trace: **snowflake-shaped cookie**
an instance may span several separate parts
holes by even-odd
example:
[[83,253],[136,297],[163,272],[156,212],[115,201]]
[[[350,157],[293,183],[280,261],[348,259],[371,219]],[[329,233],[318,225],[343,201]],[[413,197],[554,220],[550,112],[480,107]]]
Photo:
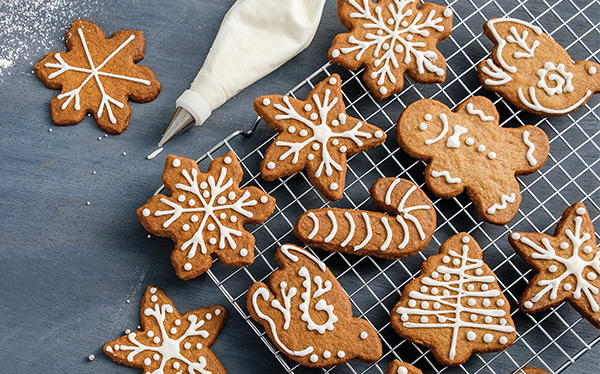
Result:
[[345,157],[383,143],[386,138],[385,132],[372,125],[347,115],[342,97],[341,80],[337,74],[333,74],[316,85],[303,101],[288,96],[276,95],[261,96],[254,101],[254,109],[268,125],[280,133],[266,151],[264,159],[261,164],[261,176],[269,181],[299,172],[306,168],[308,177],[313,185],[329,200],[339,200],[343,195],[347,165]]
[[375,3],[369,0],[338,0],[338,12],[341,22],[350,32],[336,36],[329,51],[329,59],[335,63],[352,70],[358,69],[362,64],[365,68],[363,79],[375,97],[381,100],[402,89],[403,85],[403,75],[405,71],[419,83],[440,83],[445,80],[446,66],[444,57],[436,48],[437,43],[449,36],[452,28],[452,12],[450,8],[431,3],[424,3],[419,9],[417,0],[382,0]]
[[175,243],[175,248],[171,254],[171,260],[178,276],[186,281],[207,271],[212,263],[211,253],[215,253],[220,260],[227,265],[240,267],[250,265],[254,260],[254,237],[243,228],[243,224],[256,224],[264,221],[274,211],[275,199],[255,187],[238,188],[244,174],[235,153],[231,151],[226,155],[211,162],[207,173],[200,173],[196,161],[186,158],[170,155],[166,158],[163,182],[171,196],[155,195],[136,211],[141,222],[148,231],[156,235],[170,237]]
[[82,121],[87,113],[92,113],[99,127],[110,134],[119,134],[127,128],[131,113],[131,108],[128,103],[128,99],[140,102],[147,102],[155,99],[159,94],[161,87],[152,70],[145,66],[136,65],[144,56],[145,42],[142,31],[120,30],[107,40],[104,31],[94,23],[80,19],[75,19],[64,37],[68,52],[50,52],[34,66],[35,75],[51,89],[61,89],[61,93],[51,100],[50,108],[53,121],[59,125],[73,125]]
[[106,344],[103,349],[104,353],[114,361],[126,366],[143,369],[145,374],[226,374],[225,369],[218,359],[209,348],[214,342],[226,319],[227,313],[225,309],[219,306],[215,306],[193,310],[181,316],[175,308],[171,300],[161,291],[155,287],[148,287],[143,298],[140,309],[141,331],[132,332]]
[[535,312],[544,310],[556,305],[566,299],[587,319],[596,327],[600,329],[600,250],[597,246],[593,224],[583,203],[578,202],[570,206],[564,213],[556,228],[554,236],[538,233],[515,232],[510,235],[510,243],[524,260],[538,271],[521,298],[521,310],[528,312]]

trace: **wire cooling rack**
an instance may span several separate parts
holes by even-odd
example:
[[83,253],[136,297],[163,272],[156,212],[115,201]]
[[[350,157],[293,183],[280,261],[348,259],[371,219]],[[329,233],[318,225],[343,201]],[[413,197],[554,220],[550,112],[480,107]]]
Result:
[[[564,46],[575,59],[599,60],[600,44],[600,1],[567,0],[493,0],[487,1],[459,0],[449,3],[455,14],[452,36],[439,44],[448,66],[446,82],[440,85],[417,85],[408,79],[402,92],[382,102],[374,100],[360,79],[362,71],[351,72],[327,63],[290,91],[289,95],[303,99],[313,86],[333,72],[342,75],[344,96],[348,113],[385,129],[388,134],[387,143],[349,158],[344,198],[334,203],[327,201],[312,187],[304,172],[272,182],[264,182],[257,173],[265,150],[274,138],[273,132],[257,121],[250,130],[234,132],[197,161],[204,171],[212,159],[234,149],[240,158],[245,172],[244,185],[257,185],[277,199],[276,212],[264,223],[251,230],[256,239],[256,258],[254,264],[246,268],[231,268],[215,262],[208,274],[233,306],[276,357],[287,372],[316,372],[300,366],[283,356],[270,341],[262,328],[250,318],[245,305],[247,288],[255,281],[266,281],[277,266],[274,260],[275,249],[283,243],[301,243],[291,234],[295,221],[305,210],[327,206],[375,209],[369,200],[368,188],[378,178],[395,176],[409,179],[423,187],[424,163],[408,157],[395,142],[395,121],[405,107],[419,98],[433,98],[453,107],[471,95],[484,95],[493,100],[499,111],[503,126],[536,125],[543,129],[550,139],[551,153],[545,166],[534,174],[519,178],[523,199],[519,212],[509,225],[497,226],[482,222],[469,199],[464,194],[452,199],[439,199],[430,195],[438,215],[438,226],[429,247],[414,256],[395,261],[312,250],[326,264],[341,283],[351,300],[355,316],[369,320],[379,333],[383,344],[383,357],[375,364],[366,364],[355,360],[323,371],[335,373],[383,373],[390,361],[397,358],[415,365],[427,373],[512,373],[525,366],[536,366],[553,373],[561,372],[600,340],[600,331],[594,328],[566,302],[548,311],[531,315],[518,311],[518,300],[533,274],[508,245],[507,236],[513,230],[551,233],[565,208],[576,201],[583,201],[596,222],[600,216],[600,147],[599,99],[595,96],[583,107],[569,115],[556,118],[542,118],[518,111],[499,97],[482,89],[474,67],[489,54],[492,44],[481,32],[483,22],[491,17],[509,16],[529,21],[539,26]],[[424,347],[405,340],[395,333],[389,324],[389,315],[404,286],[418,274],[423,260],[438,252],[439,245],[452,235],[462,231],[470,232],[484,249],[484,259],[497,275],[500,285],[511,304],[518,337],[512,346],[501,352],[473,355],[467,363],[454,368],[442,367]]]

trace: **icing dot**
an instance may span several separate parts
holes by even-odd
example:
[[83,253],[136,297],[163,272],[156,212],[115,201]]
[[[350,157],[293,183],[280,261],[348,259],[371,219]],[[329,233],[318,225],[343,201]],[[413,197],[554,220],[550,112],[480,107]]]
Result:
[[477,147],[477,151],[482,152],[484,152],[486,149],[485,145],[482,144]]
[[405,20],[401,22],[401,26],[403,27],[407,27],[408,25],[408,21]]
[[222,213],[219,215],[220,219],[226,219],[227,215],[224,213]]
[[557,266],[555,265],[551,265],[548,267],[548,271],[552,273],[556,272],[557,270]]
[[494,152],[489,152],[487,155],[488,158],[491,159],[495,159],[496,157],[496,153]]
[[[444,290],[442,294],[444,295],[442,296],[449,296],[450,292],[448,290]],[[449,275],[448,280],[451,278]]]
[[585,208],[581,207],[579,207],[578,209],[577,207],[576,213],[579,215],[584,215],[586,212]]
[[175,167],[179,167],[181,165],[181,161],[180,160],[176,158],[176,160],[175,158],[172,162],[172,166]]
[[310,154],[307,156],[308,160],[312,160],[316,157],[312,154]]
[[310,361],[313,362],[313,363],[318,361],[318,356],[316,354],[312,354],[310,357]]
[[488,316],[487,315],[484,319],[485,322],[489,324],[491,324],[493,320],[492,317]]
[[384,134],[383,133],[383,132],[379,130],[374,133],[374,134],[376,138],[382,138]]
[[454,259],[453,259],[452,263],[454,263],[452,264],[456,266],[460,265],[460,260],[456,258]]
[[360,338],[363,340],[367,339],[368,335],[369,334],[365,331],[364,331],[360,333]]
[[497,299],[496,301],[496,305],[500,307],[504,306],[505,302],[503,299]]
[[450,261],[450,260],[449,256],[444,256],[442,260],[443,263],[449,263]]
[[304,110],[306,111],[310,111],[312,108],[313,107],[309,104],[307,104],[304,106]]
[[209,239],[209,243],[213,245],[217,243],[217,239],[213,237],[212,237]]
[[483,270],[480,268],[479,268],[475,270],[476,275],[481,275],[483,274]]
[[211,320],[212,319],[212,315],[211,313],[207,313],[205,316],[206,321],[207,320]]
[[184,348],[187,350],[191,349],[191,343],[187,342],[184,344]]
[[444,323],[446,321],[446,317],[441,315],[440,315],[438,316],[437,317],[439,322]]
[[197,343],[196,345],[196,349],[199,350],[201,350],[203,346],[202,343]]
[[470,298],[468,301],[468,305],[471,306],[475,306],[476,304],[476,300],[474,298]]
[[158,298],[156,295],[154,295],[151,297],[151,301],[153,302],[157,302]]
[[338,189],[339,187],[340,186],[336,183],[335,182],[331,183],[329,188],[334,191]]
[[432,288],[430,292],[431,292],[432,295],[437,295],[439,291],[438,290],[437,288]]
[[414,308],[417,304],[417,303],[414,299],[410,299],[412,300],[409,300],[408,305],[409,307]]
[[387,23],[390,25],[394,24],[394,19],[390,17],[390,18],[387,19]]
[[311,113],[310,117],[311,121],[312,119],[313,121],[318,119],[318,114],[316,113]]
[[436,271],[433,271],[431,274],[431,278],[436,279],[439,275],[440,274]]
[[219,309],[215,309],[214,313],[217,317],[218,316],[221,314],[221,310]]
[[493,335],[489,333],[485,333],[483,337],[483,341],[486,343],[491,343],[493,340]]
[[[95,358],[96,357],[92,354],[91,353],[88,357],[88,358],[89,361],[93,361]],[[108,348],[110,348],[109,346]],[[107,350],[108,352],[108,349]]]
[[407,40],[412,40],[413,39],[413,35],[412,34],[408,34],[406,37]]
[[192,215],[190,219],[193,222],[197,222],[199,219],[200,218],[196,215]]
[[339,113],[338,116],[339,121],[343,124],[345,124],[346,120],[347,117],[345,113]]
[[572,285],[568,283],[567,283],[563,285],[563,289],[567,291],[570,291],[572,289]]
[[234,191],[230,191],[228,194],[228,198],[231,200],[234,200],[236,196],[235,192]]
[[380,90],[380,93],[384,95],[387,94],[388,91],[386,87],[380,87],[379,92]]
[[504,345],[508,343],[508,338],[505,336],[501,336],[499,339],[499,343]]
[[144,365],[147,366],[151,365],[152,362],[150,358],[145,358],[144,361]]
[[176,326],[180,326],[181,325],[181,321],[182,320],[179,319],[175,320],[175,324]]
[[422,293],[426,293],[428,291],[428,287],[426,286],[422,286],[420,289],[420,290]]
[[427,121],[431,121],[432,119],[432,115],[428,113],[426,115],[425,113],[424,119]]
[[143,209],[142,214],[145,216],[149,216],[151,212],[148,208],[144,208],[146,209]]
[[184,231],[188,231],[190,228],[191,227],[187,224],[185,224],[182,226],[182,230]]
[[400,44],[396,44],[396,46],[394,48],[395,52],[400,53],[404,50],[403,46]]
[[177,333],[177,329],[174,327],[170,329],[170,333],[172,334],[176,334]]
[[269,98],[264,98],[262,102],[262,104],[266,106],[270,104],[271,102]]
[[177,370],[180,368],[180,363],[176,361],[176,362],[173,363],[173,367],[176,371]]
[[429,307],[429,302],[425,301],[424,300],[421,304],[421,308],[426,309],[430,308]]
[[472,341],[474,341],[476,338],[476,333],[474,331],[470,331],[468,332],[467,332],[466,336],[467,340]]
[[423,323],[427,323],[428,321],[428,317],[426,316],[421,316],[420,318],[420,322]]
[[294,126],[290,126],[288,129],[288,132],[293,134],[294,132],[295,134],[296,128]]
[[200,183],[200,187],[201,189],[205,189],[209,186],[208,185],[207,183],[203,181],[203,182]]
[[267,164],[267,168],[272,170],[273,169],[275,168],[275,163],[273,162],[268,162]]
[[474,139],[469,137],[469,138],[466,139],[465,142],[466,145],[470,146],[474,144]]
[[333,85],[337,83],[337,81],[335,77],[330,77],[328,83],[329,81],[329,84]]
[[592,252],[593,250],[591,246],[588,245],[583,247],[583,252],[588,254]]
[[157,344],[159,344],[161,339],[157,336],[155,338],[154,336],[153,342]]
[[339,57],[340,53],[341,52],[337,49],[334,49],[332,52],[332,57],[335,58]]
[[473,322],[477,321],[477,317],[478,318],[476,314],[471,314],[470,318],[472,322],[473,320]]
[[422,131],[425,131],[427,128],[427,124],[423,122],[424,123],[420,123],[419,125],[419,129]]
[[433,308],[436,309],[440,309],[441,305],[439,302],[435,302],[433,305]]
[[124,331],[126,335],[129,335],[131,332],[131,330],[129,329],[127,329]]
[[409,318],[407,314],[405,313],[401,315],[401,320],[403,321],[407,321]]
[[224,158],[224,163],[227,164],[231,164],[232,160],[231,157],[228,156]]
[[233,215],[230,217],[230,221],[235,223],[237,221],[237,217]]
[[452,10],[450,8],[446,7],[446,8],[443,12],[444,17],[446,17],[447,18],[452,16]]
[[303,136],[307,136],[308,132],[306,129],[302,129],[299,133],[299,135],[305,137]]
[[569,248],[569,244],[566,242],[561,242],[560,244],[560,248],[564,250],[564,249],[568,249]]
[[482,284],[480,288],[482,288],[480,289],[484,291],[488,290],[488,285],[486,284]]
[[592,281],[596,279],[597,278],[597,274],[591,271],[586,275],[586,276],[588,280]]
[[181,202],[185,201],[186,198],[185,195],[182,194],[178,196],[178,201]]
[[341,146],[339,149],[339,151],[343,153],[347,151],[347,147],[345,146]]
[[215,230],[216,227],[215,226],[213,223],[211,223],[207,225],[208,230],[211,231]]
[[502,319],[501,318],[499,322],[501,326],[502,324],[503,326],[507,324],[507,320],[503,318]]
[[405,367],[399,367],[397,371],[397,374],[408,374],[408,369]]
[[336,146],[339,144],[339,140],[337,139],[333,139],[332,142],[333,145]]
[[331,357],[331,352],[327,350],[326,349],[323,353],[323,357],[327,359]]
[[315,150],[315,151],[320,149],[320,144],[316,142],[315,141],[312,145],[312,149]]
[[470,238],[467,236],[465,236],[461,239],[462,243],[466,243],[465,244],[470,242]]
[[383,31],[381,30],[377,30],[377,34],[379,35],[383,35]]
[[150,330],[150,331],[147,332],[147,336],[151,338],[152,337],[154,336],[154,332]]
[[520,238],[520,234],[518,233],[512,233],[511,235],[512,239],[517,240],[521,239]]
[[245,257],[248,255],[248,250],[246,248],[242,248],[240,251],[240,256]]
[[[451,275],[449,274],[444,274],[443,278],[445,281],[449,281],[451,279]],[[447,291],[446,289],[445,291]]]
[[525,308],[529,309],[533,307],[533,303],[531,301],[526,301],[523,305]]
[[185,263],[184,266],[184,270],[188,271],[192,269],[192,267],[191,263],[187,262],[189,263]]
[[263,195],[262,197],[261,195],[260,202],[264,204],[268,202],[268,197]]
[[190,206],[194,206],[196,202],[195,201],[194,199],[190,199],[188,202],[188,203]]
[[331,125],[335,127],[339,126],[339,121],[336,119],[335,119],[331,121]]
[[338,350],[337,355],[340,358],[344,358],[345,356],[345,352],[343,351],[339,351]]
[[473,291],[475,288],[476,287],[472,284],[469,284],[467,287],[467,288],[469,291]]
[[591,75],[592,75],[596,74],[597,70],[598,69],[594,66],[590,66],[588,69],[588,73]]
[[153,356],[153,359],[157,361],[158,360],[160,359],[160,355],[157,353],[156,352]]

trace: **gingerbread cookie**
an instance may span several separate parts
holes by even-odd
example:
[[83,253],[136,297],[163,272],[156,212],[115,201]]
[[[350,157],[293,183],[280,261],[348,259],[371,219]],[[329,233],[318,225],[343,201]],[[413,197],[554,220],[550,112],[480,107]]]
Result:
[[596,327],[600,329],[600,248],[597,247],[594,226],[583,203],[578,202],[566,209],[556,227],[554,236],[547,235],[542,233],[531,233],[515,232],[510,235],[509,241],[519,255],[531,266],[538,271],[521,297],[521,310],[531,313],[541,311],[557,305],[567,299],[580,313]]
[[331,200],[339,200],[343,195],[347,164],[346,157],[383,143],[386,138],[385,132],[372,125],[347,115],[342,96],[340,75],[333,74],[316,85],[303,101],[288,96],[276,95],[262,96],[254,100],[254,108],[263,120],[279,134],[266,151],[264,159],[261,164],[261,174],[264,179],[270,181],[299,172],[306,169],[309,180],[322,195]]
[[600,92],[600,65],[591,61],[582,61],[574,62],[568,52],[548,35],[542,32],[541,28],[518,19],[508,18],[493,18],[484,23],[484,34],[495,44],[490,58],[478,64],[479,77],[484,87],[500,94],[522,110],[545,116],[560,116],[573,111],[584,104],[593,93]]
[[450,8],[428,2],[417,8],[419,2],[412,0],[382,0],[375,3],[369,0],[338,0],[338,13],[341,23],[351,32],[336,35],[328,54],[331,61],[351,70],[357,70],[361,65],[365,67],[363,79],[375,98],[381,100],[403,89],[404,80],[403,75],[405,71],[416,81],[422,83],[440,83],[445,80],[446,70],[445,57],[435,48],[438,42],[449,37],[452,27],[452,12]]
[[102,29],[92,22],[76,18],[65,36],[66,52],[50,52],[33,67],[36,75],[48,88],[61,89],[61,93],[50,101],[50,110],[53,121],[59,125],[73,125],[82,121],[87,113],[92,113],[98,126],[108,133],[119,134],[128,127],[131,111],[128,99],[140,102],[148,102],[154,100],[159,94],[161,87],[152,70],[145,66],[135,65],[144,58],[145,40],[142,31],[120,30],[108,39]]
[[247,307],[252,318],[263,326],[271,340],[280,351],[299,364],[311,367],[327,367],[344,363],[355,358],[372,363],[382,356],[382,345],[376,331],[368,321],[352,317],[352,308],[348,297],[336,279],[323,262],[306,250],[293,245],[285,244],[278,249],[274,256],[280,268],[271,274],[268,286],[261,282],[254,283],[247,292]]
[[402,148],[411,156],[428,162],[425,172],[425,181],[432,192],[438,196],[448,198],[456,196],[465,190],[476,207],[480,217],[489,222],[497,224],[506,224],[516,215],[521,201],[521,193],[515,175],[529,174],[544,166],[549,152],[549,140],[541,129],[529,125],[516,128],[503,128],[499,126],[499,115],[493,103],[485,97],[475,96],[458,105],[454,112],[438,101],[427,99],[420,100],[408,106],[399,118],[397,128],[397,139]]
[[501,351],[511,345],[516,337],[515,329],[510,313],[510,305],[500,289],[495,275],[482,259],[482,251],[477,242],[467,233],[459,233],[448,239],[440,248],[440,253],[429,258],[423,263],[420,276],[409,283],[402,292],[402,296],[391,314],[391,326],[404,338],[428,347],[440,363],[451,366],[461,364],[467,361],[472,353]]
[[397,360],[393,360],[388,366],[386,370],[385,374],[424,374],[421,370],[407,363]]
[[523,368],[518,370],[513,374],[549,374],[548,372],[539,368],[533,367],[525,367]]
[[214,342],[225,322],[228,313],[223,307],[217,306],[195,309],[181,316],[175,308],[171,300],[160,290],[155,287],[148,287],[142,300],[140,310],[141,330],[129,333],[104,345],[103,352],[114,361],[125,366],[142,369],[144,373],[165,374],[200,373],[225,374],[226,370],[218,359],[209,348]]
[[307,211],[298,220],[294,228],[295,235],[306,244],[332,251],[363,255],[370,255],[383,258],[396,258],[409,256],[423,249],[429,242],[436,227],[436,215],[434,207],[423,191],[410,181],[398,178],[380,178],[372,185],[370,191],[371,197],[377,206],[393,215],[371,211],[333,208],[324,208]]
[[137,210],[137,215],[144,227],[151,233],[158,236],[169,237],[175,242],[175,247],[171,254],[171,259],[176,272],[181,279],[188,280],[206,272],[212,264],[211,254],[214,253],[226,265],[241,267],[254,263],[254,237],[243,228],[244,224],[255,224],[265,221],[274,210],[276,200],[256,187],[238,188],[244,174],[234,152],[230,151],[225,156],[212,160],[207,173],[200,173],[198,166],[194,160],[172,155],[167,156],[162,180],[170,196],[161,194],[153,196]]

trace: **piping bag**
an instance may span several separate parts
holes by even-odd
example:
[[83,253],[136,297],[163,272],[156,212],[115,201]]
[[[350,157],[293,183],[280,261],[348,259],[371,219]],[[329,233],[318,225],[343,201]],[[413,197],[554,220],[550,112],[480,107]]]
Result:
[[312,40],[319,24],[325,0],[237,0],[225,16],[215,39],[202,67],[189,88],[176,101],[177,109],[158,145],[160,147],[176,135],[194,124],[198,126],[205,122],[212,112],[243,89],[276,69],[306,48]]

